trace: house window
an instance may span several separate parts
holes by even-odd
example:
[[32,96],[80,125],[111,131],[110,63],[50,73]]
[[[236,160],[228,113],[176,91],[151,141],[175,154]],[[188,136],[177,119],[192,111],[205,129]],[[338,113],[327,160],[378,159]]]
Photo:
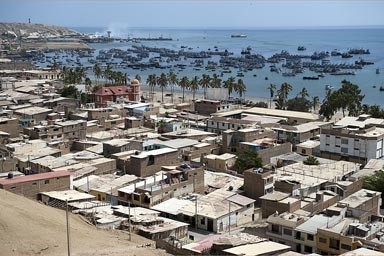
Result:
[[343,153],[348,153],[348,148],[343,148],[342,146],[341,151]]
[[49,184],[50,181],[49,180],[45,180],[45,184]]
[[284,229],[283,234],[284,232],[284,235],[292,236],[292,230],[290,229]]
[[314,240],[314,236],[311,234],[307,234],[307,240],[309,240],[313,241]]
[[32,185],[37,185],[37,182],[33,182]]
[[279,233],[279,225],[273,224],[272,223],[271,231],[274,233]]
[[327,243],[327,239],[325,238],[319,237],[319,242],[322,243]]
[[138,194],[134,194],[134,199],[135,201],[139,201],[140,200],[140,196]]
[[337,249],[338,250],[340,246],[340,241],[335,239],[330,238],[329,248],[333,249]]
[[341,138],[341,143],[344,144],[348,144],[348,139],[343,138],[342,140]]
[[307,253],[312,253],[312,247],[308,246],[304,246],[304,252]]
[[202,218],[200,222],[202,224],[200,225],[205,225],[205,218]]
[[341,249],[343,249],[349,251],[351,250],[351,246],[346,244],[341,244]]
[[149,156],[148,165],[154,165],[155,161],[155,159],[153,155],[151,155]]

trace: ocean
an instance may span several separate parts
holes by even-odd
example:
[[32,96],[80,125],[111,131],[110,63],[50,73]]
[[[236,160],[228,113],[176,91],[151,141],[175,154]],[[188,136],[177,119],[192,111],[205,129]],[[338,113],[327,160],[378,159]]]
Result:
[[[85,33],[106,35],[107,30],[111,31],[111,36],[120,38],[161,37],[172,38],[172,41],[140,41],[139,44],[154,47],[162,47],[174,50],[180,50],[182,46],[188,48],[192,51],[204,51],[218,49],[233,52],[235,56],[241,56],[241,51],[248,47],[252,48],[251,54],[260,54],[267,58],[284,50],[292,54],[301,54],[310,55],[316,52],[336,50],[340,52],[345,52],[351,49],[369,49],[370,54],[356,55],[351,58],[342,58],[338,56],[331,56],[327,58],[331,63],[343,64],[352,64],[360,58],[375,64],[365,66],[361,69],[353,70],[356,75],[333,75],[327,74],[317,80],[303,80],[304,76],[316,76],[318,74],[307,69],[303,73],[288,77],[281,74],[285,71],[281,64],[275,65],[281,67],[282,73],[271,72],[268,62],[263,69],[255,69],[244,73],[243,80],[247,88],[246,97],[269,98],[269,91],[267,87],[273,82],[278,88],[282,83],[287,82],[291,84],[293,88],[289,96],[294,98],[304,86],[308,90],[310,97],[317,96],[322,100],[325,94],[325,87],[329,85],[336,89],[341,88],[341,81],[345,79],[359,86],[364,96],[363,104],[378,104],[384,107],[384,93],[379,90],[380,86],[384,86],[384,28],[353,28],[291,29],[168,29],[155,29],[143,28],[139,29],[119,28],[95,28],[77,27],[72,29]],[[96,50],[95,55],[100,50],[107,50],[111,48],[127,49],[137,42],[118,42],[91,44]],[[132,78],[138,73],[142,78],[145,82],[148,74],[158,74],[169,71],[169,69],[152,69],[140,70],[124,69],[123,72],[128,74]],[[184,70],[175,70],[179,77],[186,75],[191,78],[196,75],[200,76],[205,73],[211,76],[215,72],[209,72],[203,69],[197,70],[189,67]],[[237,71],[234,67],[232,74],[223,74],[222,80],[226,80],[230,76],[236,77]],[[232,34],[242,34],[247,36],[242,38],[231,38]],[[306,51],[298,51],[298,46],[304,46]],[[189,65],[193,59],[183,61]],[[214,56],[211,60],[218,61],[218,56]],[[207,65],[207,59],[203,63]]]

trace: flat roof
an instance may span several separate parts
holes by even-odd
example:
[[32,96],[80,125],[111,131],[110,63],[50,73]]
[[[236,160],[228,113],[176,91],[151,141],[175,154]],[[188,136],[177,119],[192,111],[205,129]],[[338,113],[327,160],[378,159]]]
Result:
[[297,118],[311,120],[315,121],[320,119],[319,115],[311,113],[294,111],[264,108],[252,107],[254,108],[236,110],[211,114],[214,116],[227,116],[239,114],[250,114],[263,115],[281,117],[293,118]]
[[45,195],[51,198],[58,199],[56,200],[64,201],[68,200],[68,202],[70,202],[82,200],[90,200],[95,199],[95,196],[88,194],[76,191],[77,190],[67,190],[63,191],[56,191],[44,192],[40,192],[40,194]]
[[272,201],[279,201],[284,199],[288,197],[289,197],[289,195],[288,193],[284,193],[279,191],[273,191],[275,192],[271,193],[265,195],[261,197],[260,198],[260,199]]
[[173,139],[168,141],[164,141],[156,140],[158,141],[154,143],[157,144],[162,145],[164,146],[175,149],[178,149],[186,147],[191,147],[191,146],[199,144],[199,141],[197,140],[185,138],[176,138],[178,139]]
[[56,178],[70,176],[71,174],[70,172],[66,171],[59,171],[55,172],[50,172],[37,174],[22,176],[18,176],[11,179],[0,179],[0,184],[3,185],[9,185],[21,183],[30,182],[40,180]]
[[173,215],[177,215],[182,212],[179,210],[190,203],[190,201],[188,200],[179,199],[175,198],[171,198],[167,200],[154,206],[150,208],[152,209],[161,212],[167,213]]
[[142,151],[140,154],[136,155],[132,155],[131,158],[145,158],[151,155],[160,155],[175,152],[177,152],[177,150],[172,148],[162,148],[160,149],[153,150],[147,151]]
[[223,250],[225,252],[236,255],[249,256],[253,256],[263,254],[267,254],[276,252],[284,250],[290,250],[291,247],[289,246],[274,242],[270,241],[264,241],[259,243],[249,244],[243,245]]
[[383,255],[383,253],[379,251],[376,251],[362,247],[345,253],[341,254],[341,256],[376,256]]
[[349,207],[354,208],[358,207],[363,204],[367,201],[372,199],[373,196],[379,195],[382,193],[380,192],[366,189],[362,189],[358,191],[339,201],[340,203],[347,204]]
[[23,115],[34,115],[44,113],[52,112],[52,109],[45,108],[39,107],[27,107],[29,108],[24,108],[19,110],[15,110],[15,114],[16,113]]
[[326,227],[328,225],[334,225],[340,221],[343,217],[342,215],[339,216],[335,215],[331,217],[324,215],[317,214],[312,217],[302,224],[296,227],[296,230],[301,231],[306,233],[315,234],[317,233],[318,228]]

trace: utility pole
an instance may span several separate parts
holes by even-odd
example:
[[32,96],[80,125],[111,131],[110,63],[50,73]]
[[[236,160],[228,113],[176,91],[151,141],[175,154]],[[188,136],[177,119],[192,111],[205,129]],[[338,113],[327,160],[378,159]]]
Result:
[[197,231],[198,222],[197,209],[197,196],[196,194],[195,201],[195,230]]
[[67,237],[67,252],[68,256],[70,256],[70,233],[69,224],[68,209],[68,201],[66,198],[66,221]]
[[228,221],[229,221],[228,224],[228,231],[229,229],[228,234],[230,235],[231,220],[231,215],[230,217],[231,211],[231,203],[228,199],[229,207],[229,211],[228,216],[229,214]]
[[130,209],[131,211],[130,201],[128,202],[128,206],[129,214],[128,212],[129,218],[129,241],[131,241],[131,218]]

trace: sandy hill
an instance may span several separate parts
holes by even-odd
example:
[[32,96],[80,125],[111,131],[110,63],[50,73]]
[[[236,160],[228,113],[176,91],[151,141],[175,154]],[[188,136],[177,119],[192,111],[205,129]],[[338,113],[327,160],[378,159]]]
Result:
[[0,36],[16,37],[31,38],[46,38],[57,37],[79,35],[81,34],[77,32],[63,27],[42,24],[24,23],[6,23],[2,22],[4,23],[0,23]]
[[[0,256],[11,255],[67,255],[66,230],[65,211],[50,207],[37,202],[9,192],[0,189]],[[101,230],[86,222],[78,215],[70,214],[71,251],[71,255],[78,255],[83,256],[94,255],[98,256],[137,255],[167,255],[163,250],[151,249],[140,247],[151,241],[136,235],[132,235],[132,242],[128,241],[128,234],[118,231],[111,231]]]

